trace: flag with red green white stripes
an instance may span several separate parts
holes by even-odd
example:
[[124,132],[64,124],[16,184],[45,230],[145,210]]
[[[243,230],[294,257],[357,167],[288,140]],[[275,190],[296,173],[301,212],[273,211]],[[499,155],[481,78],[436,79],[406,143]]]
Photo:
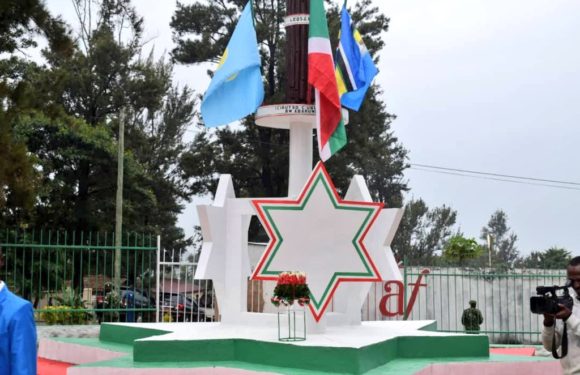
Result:
[[323,4],[323,0],[310,0],[309,38],[308,43],[308,83],[315,88],[315,96],[318,142],[320,158],[324,161],[328,159],[345,145],[347,141],[345,128],[341,113],[341,107],[336,78],[332,51],[329,36],[326,15]]

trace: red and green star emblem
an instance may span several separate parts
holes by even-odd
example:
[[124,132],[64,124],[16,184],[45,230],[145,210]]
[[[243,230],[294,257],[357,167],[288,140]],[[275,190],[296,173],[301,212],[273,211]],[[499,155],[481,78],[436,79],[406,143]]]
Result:
[[254,199],[252,202],[257,211],[260,220],[269,235],[270,240],[252,275],[252,279],[265,280],[276,280],[279,273],[285,271],[301,271],[306,273],[311,294],[309,308],[317,322],[321,319],[340,283],[347,282],[370,282],[381,281],[381,276],[364,243],[365,238],[383,207],[382,203],[347,201],[340,198],[322,162],[319,161],[297,199]]

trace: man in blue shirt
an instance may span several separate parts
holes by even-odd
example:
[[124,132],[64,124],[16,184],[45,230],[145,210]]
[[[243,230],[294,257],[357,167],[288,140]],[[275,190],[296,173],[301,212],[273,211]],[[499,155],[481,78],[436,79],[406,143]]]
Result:
[[[36,375],[37,359],[37,340],[33,309],[31,303],[17,296],[8,290],[7,285],[0,279],[0,375]],[[0,271],[4,265],[4,260],[1,247],[0,249]]]

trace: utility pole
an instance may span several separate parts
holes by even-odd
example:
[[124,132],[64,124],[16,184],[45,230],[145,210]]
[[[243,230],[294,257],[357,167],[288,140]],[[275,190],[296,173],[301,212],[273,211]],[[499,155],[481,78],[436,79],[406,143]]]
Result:
[[492,235],[488,233],[487,236],[488,252],[489,262],[489,266],[491,269],[492,265],[492,252],[494,243],[494,239]]
[[123,194],[124,148],[124,133],[125,109],[121,108],[119,116],[118,154],[118,167],[117,180],[116,203],[115,232],[115,246],[114,269],[114,285],[115,293],[120,293],[121,265],[122,228],[123,214]]

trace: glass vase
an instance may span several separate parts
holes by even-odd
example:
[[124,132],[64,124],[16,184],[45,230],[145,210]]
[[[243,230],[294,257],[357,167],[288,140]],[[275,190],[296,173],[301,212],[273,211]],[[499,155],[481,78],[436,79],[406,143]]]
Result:
[[280,305],[278,309],[278,341],[289,342],[302,341],[306,340],[306,315],[305,306],[301,306],[296,302],[287,306]]

